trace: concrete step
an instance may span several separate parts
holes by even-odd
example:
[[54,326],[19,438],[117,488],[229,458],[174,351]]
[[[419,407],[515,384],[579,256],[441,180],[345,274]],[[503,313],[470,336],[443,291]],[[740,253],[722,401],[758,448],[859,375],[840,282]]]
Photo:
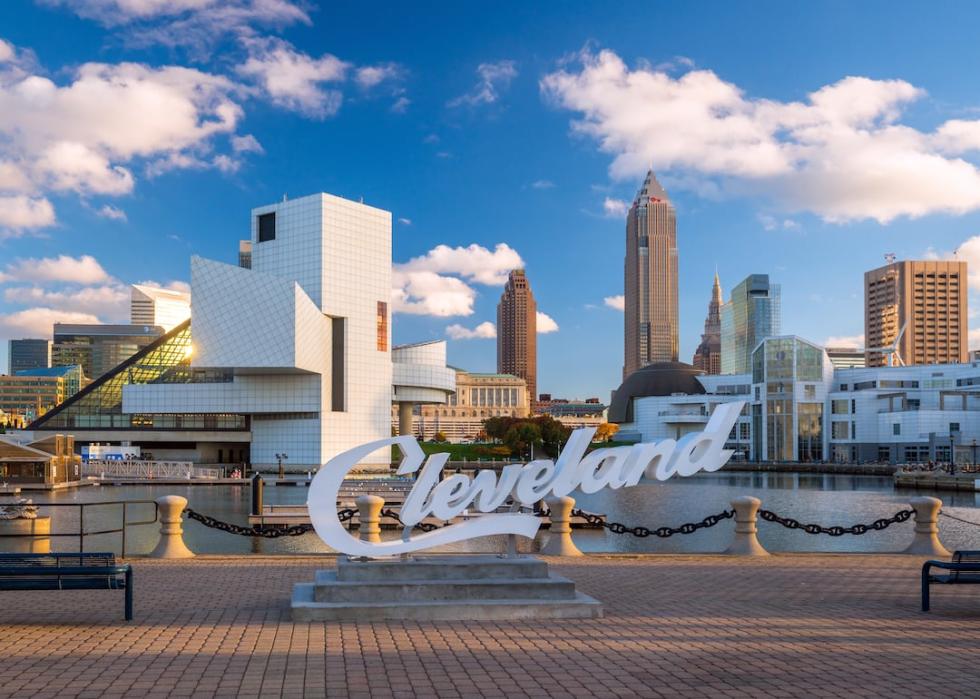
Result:
[[548,577],[547,562],[533,557],[506,558],[483,555],[461,556],[419,556],[408,559],[358,560],[340,556],[337,561],[337,580],[343,582],[389,582],[395,580],[403,583],[414,581],[445,581],[503,579],[544,579]]
[[442,600],[350,603],[346,602],[317,602],[314,598],[315,584],[310,583],[295,584],[291,604],[293,621],[365,621],[398,620],[527,620],[566,618],[601,618],[602,606],[600,602],[578,591],[572,599],[556,600],[526,599],[489,599],[446,601]]
[[356,603],[371,602],[386,602],[441,601],[523,599],[550,600],[569,600],[575,597],[575,586],[571,580],[553,574],[543,578],[498,578],[479,580],[417,580],[413,581],[397,580],[362,582],[348,582],[338,580],[336,570],[322,570],[316,572],[314,598],[318,602]]

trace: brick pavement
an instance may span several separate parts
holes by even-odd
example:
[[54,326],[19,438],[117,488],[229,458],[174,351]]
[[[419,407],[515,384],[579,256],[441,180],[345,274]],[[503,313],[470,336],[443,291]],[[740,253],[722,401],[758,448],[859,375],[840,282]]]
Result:
[[178,562],[136,559],[136,620],[123,622],[121,592],[0,592],[0,697],[200,696],[473,697],[562,696],[587,697],[728,696],[777,697],[964,696],[980,694],[980,587],[935,588],[931,614],[918,613],[918,557],[861,555],[782,555],[760,560],[705,556],[600,556],[556,561],[555,569],[607,604],[604,619],[508,623],[476,622],[290,623],[288,601],[293,582],[311,580],[314,569],[333,565],[331,557],[205,557]]

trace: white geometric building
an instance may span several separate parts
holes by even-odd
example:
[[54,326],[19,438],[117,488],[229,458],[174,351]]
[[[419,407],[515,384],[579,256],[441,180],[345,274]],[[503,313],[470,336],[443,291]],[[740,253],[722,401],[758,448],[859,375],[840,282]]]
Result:
[[[248,269],[195,257],[191,260],[193,369],[230,371],[231,380],[218,383],[153,384],[131,385],[123,389],[123,413],[230,413],[248,415],[251,423],[251,462],[258,467],[277,463],[276,454],[286,453],[289,467],[316,468],[336,454],[357,445],[390,436],[392,377],[388,307],[391,285],[391,213],[324,193],[259,208],[252,210],[252,269]],[[390,464],[390,454],[385,449],[368,457],[365,464]]]

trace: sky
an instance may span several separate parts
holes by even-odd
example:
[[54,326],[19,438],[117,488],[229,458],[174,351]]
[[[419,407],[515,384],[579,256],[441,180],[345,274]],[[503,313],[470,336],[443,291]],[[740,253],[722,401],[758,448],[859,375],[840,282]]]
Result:
[[782,286],[782,330],[822,343],[863,343],[862,273],[884,264],[884,257],[965,259],[971,272],[971,347],[980,347],[980,213],[980,47],[975,40],[980,5],[949,1],[929,10],[914,2],[592,3],[333,3],[293,0],[12,0],[0,4],[0,338],[50,336],[52,322],[126,322],[131,282],[186,288],[191,254],[236,264],[238,239],[248,237],[250,208],[323,190],[393,212],[394,343],[447,338],[450,364],[478,372],[495,370],[494,312],[509,268],[524,265],[539,306],[538,391],[568,397],[606,399],[622,378],[624,212],[651,166],[677,206],[681,361],[689,361],[700,338],[716,268],[726,292],[750,273],[765,273]]

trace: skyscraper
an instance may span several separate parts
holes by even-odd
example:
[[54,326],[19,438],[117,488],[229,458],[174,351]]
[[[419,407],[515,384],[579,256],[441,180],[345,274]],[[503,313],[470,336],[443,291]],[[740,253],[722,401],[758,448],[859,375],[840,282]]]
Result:
[[918,364],[963,363],[968,361],[967,328],[967,263],[955,261],[898,261],[865,273],[865,344],[870,351],[866,352],[866,366],[881,366],[891,363]]
[[719,278],[716,271],[712,292],[712,296],[708,306],[708,312],[705,322],[701,342],[695,352],[692,363],[695,367],[713,375],[721,373],[721,330],[720,309],[723,302],[722,291]]
[[141,285],[131,285],[131,324],[136,325],[160,326],[167,332],[186,320],[190,317],[190,293],[173,290]]
[[525,379],[532,402],[537,399],[536,370],[536,303],[524,270],[518,269],[511,272],[497,307],[497,372],[503,374],[511,374]]
[[8,357],[9,365],[8,370],[10,374],[23,370],[51,367],[51,341],[44,339],[10,339]]
[[163,335],[164,331],[162,327],[153,325],[128,325],[74,324],[54,323],[54,340],[52,348],[52,366],[80,365],[86,377],[96,379],[117,366]]
[[750,373],[752,351],[764,338],[781,335],[780,285],[771,283],[767,274],[754,274],[748,276],[732,290],[730,300],[721,306],[721,373],[726,374]]
[[625,302],[625,347],[624,376],[648,364],[678,360],[678,283],[675,209],[651,170],[647,175],[635,198],[627,217],[626,228],[626,250],[624,276]]

